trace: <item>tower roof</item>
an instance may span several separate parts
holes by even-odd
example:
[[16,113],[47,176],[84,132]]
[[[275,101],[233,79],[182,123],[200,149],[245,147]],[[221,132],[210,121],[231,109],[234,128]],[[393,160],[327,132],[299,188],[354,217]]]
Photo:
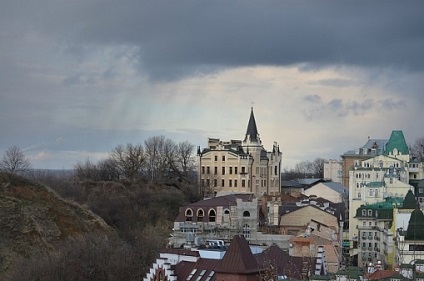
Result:
[[394,149],[397,149],[398,152],[404,155],[405,155],[409,154],[409,150],[407,145],[405,139],[403,132],[400,130],[393,130],[391,134],[390,138],[387,144],[386,145],[385,151],[385,155],[388,155],[393,152]]
[[414,195],[411,189],[407,192],[407,193],[403,202],[402,210],[403,209],[415,209],[417,205],[417,203]]
[[234,274],[248,274],[257,273],[261,271],[256,260],[252,253],[247,241],[242,235],[235,235],[232,240],[229,247],[220,263],[218,265],[215,270],[217,272],[227,273]]
[[422,211],[420,210],[418,206],[417,206],[415,210],[411,213],[411,215],[408,226],[406,236],[405,238],[408,240],[424,240],[424,231],[422,231],[424,227],[424,215]]
[[253,111],[253,107],[252,106],[250,116],[247,128],[245,140],[249,139],[252,141],[259,141],[259,136],[258,132],[254,115]]

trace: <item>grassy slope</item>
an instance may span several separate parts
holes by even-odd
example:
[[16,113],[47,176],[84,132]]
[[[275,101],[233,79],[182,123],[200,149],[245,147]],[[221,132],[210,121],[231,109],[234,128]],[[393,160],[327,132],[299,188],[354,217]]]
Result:
[[107,236],[115,234],[113,230],[99,217],[95,215],[86,209],[74,203],[71,203],[60,198],[53,192],[44,186],[39,185],[17,176],[0,173],[0,279],[6,272],[16,258],[22,256],[27,257],[36,251],[44,251],[55,252],[55,245],[59,242],[75,238],[84,233],[94,233],[98,232]]

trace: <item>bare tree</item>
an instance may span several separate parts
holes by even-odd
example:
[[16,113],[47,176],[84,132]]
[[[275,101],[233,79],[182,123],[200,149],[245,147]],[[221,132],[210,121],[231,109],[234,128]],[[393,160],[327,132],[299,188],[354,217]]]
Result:
[[129,143],[126,146],[120,145],[114,148],[110,154],[110,158],[121,175],[131,180],[138,178],[141,174],[146,160],[144,150],[141,144],[134,145]]
[[423,137],[416,139],[416,140],[411,148],[411,153],[414,158],[415,156],[417,160],[421,162],[424,162],[424,137]]
[[189,173],[193,171],[194,169],[194,159],[193,157],[194,145],[188,142],[189,141],[183,141],[185,142],[180,142],[178,145],[178,162],[182,172],[184,176],[189,176]]
[[154,136],[145,140],[145,149],[147,158],[148,168],[148,173],[151,181],[162,179],[164,175],[166,168],[166,161],[169,165],[170,160],[171,150],[170,143],[166,141],[165,136]]
[[24,153],[20,148],[16,146],[11,146],[13,147],[8,148],[3,155],[0,164],[0,169],[7,172],[14,173],[22,173],[27,171],[31,168],[31,164],[29,160]]
[[316,158],[312,163],[313,167],[313,171],[315,175],[315,177],[319,178],[323,178],[324,176],[324,165],[325,159],[321,158]]

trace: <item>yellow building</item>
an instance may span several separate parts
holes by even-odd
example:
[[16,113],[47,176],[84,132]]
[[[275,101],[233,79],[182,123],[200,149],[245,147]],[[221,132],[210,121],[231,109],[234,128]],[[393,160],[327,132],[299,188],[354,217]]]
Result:
[[205,196],[215,196],[218,192],[225,193],[252,193],[256,195],[268,194],[275,195],[280,193],[281,179],[281,153],[279,147],[275,141],[271,151],[264,150],[257,128],[255,119],[252,108],[244,140],[238,140],[222,141],[213,137],[208,139],[208,148],[202,149],[198,148],[198,173],[199,183]]

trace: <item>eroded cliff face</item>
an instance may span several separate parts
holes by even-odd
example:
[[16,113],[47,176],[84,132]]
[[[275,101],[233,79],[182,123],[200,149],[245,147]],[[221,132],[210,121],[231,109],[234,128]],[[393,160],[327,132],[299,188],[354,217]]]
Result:
[[15,175],[0,173],[0,279],[4,280],[17,260],[30,257],[35,253],[44,253],[54,255],[60,252],[60,246],[71,241],[77,241],[86,235],[94,235],[99,238],[107,240],[116,237],[116,232],[99,217],[80,205],[63,200],[48,188]]

